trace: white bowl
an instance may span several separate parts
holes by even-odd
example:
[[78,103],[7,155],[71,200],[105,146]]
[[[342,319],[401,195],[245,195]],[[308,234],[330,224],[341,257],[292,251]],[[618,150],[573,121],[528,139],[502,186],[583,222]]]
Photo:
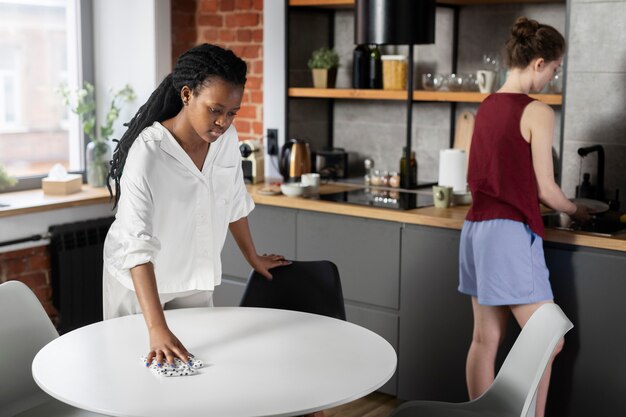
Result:
[[308,195],[310,190],[312,187],[307,185],[303,185],[302,183],[299,182],[295,183],[283,183],[280,187],[283,194],[289,197],[303,197]]

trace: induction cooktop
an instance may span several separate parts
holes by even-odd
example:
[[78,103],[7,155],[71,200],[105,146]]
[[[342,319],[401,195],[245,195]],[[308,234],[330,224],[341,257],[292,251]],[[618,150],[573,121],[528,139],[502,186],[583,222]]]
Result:
[[414,192],[407,192],[396,190],[369,188],[363,188],[328,194],[322,194],[319,196],[320,200],[339,202],[350,204],[399,210],[408,210],[433,205],[433,197],[429,194],[418,194]]

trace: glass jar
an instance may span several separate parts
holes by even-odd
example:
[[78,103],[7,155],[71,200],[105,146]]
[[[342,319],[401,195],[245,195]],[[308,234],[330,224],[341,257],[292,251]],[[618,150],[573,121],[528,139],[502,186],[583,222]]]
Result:
[[381,175],[380,176],[380,185],[386,187],[389,185],[389,175],[388,171],[382,171]]
[[402,55],[384,55],[380,58],[382,59],[383,85],[383,89],[388,90],[405,90],[406,88],[408,63],[406,57]]
[[399,188],[401,185],[401,178],[399,173],[394,171],[391,171],[389,175],[389,186],[395,188]]
[[91,187],[105,187],[110,166],[110,162],[112,157],[111,152],[111,148],[108,141],[92,141],[87,144],[86,151],[86,156],[85,160],[86,164],[87,182]]
[[400,162],[400,170],[401,182],[402,186],[407,187],[407,181],[406,179],[408,174],[409,179],[408,188],[415,188],[417,185],[417,164],[416,160],[415,151],[411,151],[410,161],[407,168],[406,156],[407,152],[406,147],[403,148],[402,156]]
[[380,186],[381,184],[381,171],[377,169],[374,169],[372,173],[370,179],[370,184],[373,186]]

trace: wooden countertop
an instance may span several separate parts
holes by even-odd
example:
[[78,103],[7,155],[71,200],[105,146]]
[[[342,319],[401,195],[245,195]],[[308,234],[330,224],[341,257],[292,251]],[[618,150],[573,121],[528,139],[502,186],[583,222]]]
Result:
[[[301,198],[287,197],[283,195],[263,195],[258,193],[259,189],[266,186],[261,184],[252,186],[248,188],[256,204],[312,211],[403,223],[460,230],[463,224],[469,206],[457,206],[445,209],[432,207],[427,207],[409,210],[396,210],[339,203],[308,198]],[[626,252],[626,234],[613,237],[605,237],[582,233],[551,229],[547,228],[545,232],[545,241]],[[352,185],[333,184],[320,186],[320,193],[329,193],[342,191],[356,187]]]
[[[256,204],[343,215],[387,221],[460,230],[469,206],[460,206],[443,209],[432,207],[401,211],[339,203],[306,198],[292,198],[281,195],[268,196],[259,194],[257,191],[266,185],[253,185],[248,188]],[[0,207],[0,218],[63,208],[109,203],[109,194],[107,188],[92,188],[84,184],[81,192],[65,196],[44,196],[42,189],[0,194],[0,201],[11,205],[7,207]],[[545,241],[626,252],[626,234],[614,237],[605,237],[546,228]],[[358,187],[350,184],[330,184],[321,186],[321,193],[330,193]]]

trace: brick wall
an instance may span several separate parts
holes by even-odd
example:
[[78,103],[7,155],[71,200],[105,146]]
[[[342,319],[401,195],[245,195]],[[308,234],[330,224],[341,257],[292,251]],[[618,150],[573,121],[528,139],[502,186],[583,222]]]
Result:
[[263,138],[262,108],[263,98],[262,85],[263,67],[262,52],[263,30],[263,0],[172,0],[172,32],[174,60],[183,52],[194,45],[202,43],[212,43],[230,49],[248,63],[248,71],[246,88],[242,106],[234,122],[241,139]]
[[51,274],[50,261],[49,246],[40,246],[31,248],[18,250],[4,253],[0,253],[0,284],[10,280],[17,280],[26,284],[36,295],[53,321],[57,320],[57,312],[52,303],[52,294],[50,278]]

